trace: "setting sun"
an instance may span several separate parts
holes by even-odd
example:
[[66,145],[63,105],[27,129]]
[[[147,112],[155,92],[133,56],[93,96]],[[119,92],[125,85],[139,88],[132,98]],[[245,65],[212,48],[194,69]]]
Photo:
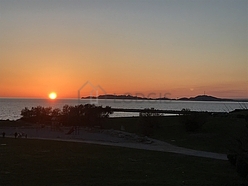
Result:
[[56,99],[57,95],[55,92],[51,92],[49,95],[49,98],[52,99]]

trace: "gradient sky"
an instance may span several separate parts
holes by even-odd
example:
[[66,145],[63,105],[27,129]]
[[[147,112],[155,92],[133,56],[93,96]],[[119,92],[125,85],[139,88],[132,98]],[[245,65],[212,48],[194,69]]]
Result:
[[[93,85],[100,85],[108,94],[134,94],[141,93],[147,97],[151,92],[156,97],[165,95],[171,98],[196,96],[204,93],[218,97],[239,98],[248,98],[248,0],[128,0],[30,0],[0,0],[0,97],[30,97],[45,98],[51,90],[57,92],[59,98],[76,98],[78,90],[86,81],[90,81]],[[85,97],[89,93],[90,86],[86,85],[81,92]]]

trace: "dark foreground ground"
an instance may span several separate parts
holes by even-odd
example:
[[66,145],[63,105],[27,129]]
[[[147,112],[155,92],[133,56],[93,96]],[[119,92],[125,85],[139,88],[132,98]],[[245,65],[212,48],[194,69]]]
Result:
[[[202,121],[201,118],[197,118],[202,125],[201,130],[194,132],[189,132],[185,130],[185,126],[182,120],[179,116],[172,116],[160,117],[156,118],[155,123],[155,127],[149,129],[151,138],[158,139],[172,144],[178,146],[198,150],[220,153],[227,153],[234,140],[241,138],[248,135],[248,124],[244,117],[246,115],[248,115],[248,110],[244,113],[232,113],[225,115],[209,116]],[[120,131],[122,125],[128,133],[129,132],[141,134],[143,124],[141,119],[137,117],[130,118],[109,118],[105,123],[104,128],[112,128]]]
[[0,185],[71,185],[143,185],[236,185],[244,185],[248,183],[238,176],[233,166],[227,161],[193,157],[168,153],[139,150],[124,148],[85,144],[81,143],[66,142],[26,139],[0,138]]
[[[241,178],[237,173],[234,167],[227,161],[181,155],[170,153],[131,149],[127,148],[105,146],[71,142],[66,142],[26,139],[0,138],[0,185],[108,185],[195,185],[248,185],[247,181]],[[159,117],[156,121],[156,127],[151,130],[150,137],[168,142],[174,145],[199,150],[222,153],[227,153],[230,146],[233,140],[242,136],[247,136],[248,132],[246,122],[242,115],[232,114],[224,116],[210,116],[198,132],[187,132],[179,117]],[[113,129],[117,130],[124,129],[125,131],[142,135],[142,123],[139,117],[134,117],[130,118],[110,118],[105,121],[103,127],[105,129]],[[9,126],[18,128],[24,125],[29,126],[31,125],[20,121],[0,121],[0,127],[4,127]]]

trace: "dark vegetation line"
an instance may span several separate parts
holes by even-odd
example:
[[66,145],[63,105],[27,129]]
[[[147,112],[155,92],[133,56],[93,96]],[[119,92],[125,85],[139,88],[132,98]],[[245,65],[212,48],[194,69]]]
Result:
[[[181,114],[190,113],[188,112],[193,113],[201,113],[218,114],[224,114],[228,112],[216,112],[200,111],[192,111],[188,109],[176,110],[162,110],[156,109],[150,108],[152,109],[147,109],[150,111],[148,112],[155,113],[174,114]],[[137,112],[141,113],[142,112],[146,112],[147,110],[145,109],[134,109],[118,108],[112,108],[112,111],[115,112]]]
[[[220,116],[228,114],[227,112],[218,112],[196,111],[192,111],[189,109],[183,109],[179,111],[171,110],[158,110],[153,108],[149,109],[134,109],[112,108],[109,106],[104,107],[100,106],[97,106],[93,104],[88,104],[82,105],[83,104],[74,106],[64,105],[62,109],[57,108],[37,106],[30,109],[26,107],[20,111],[22,116],[21,120],[26,121],[32,123],[39,123],[48,124],[55,123],[55,121],[60,124],[66,126],[71,126],[69,125],[78,126],[87,126],[91,127],[96,126],[102,126],[103,121],[108,117],[115,112],[139,112],[139,116],[162,116],[162,114],[173,114],[190,117],[194,116],[194,118],[199,118],[203,121],[205,117],[201,117],[209,115],[214,116]],[[228,113],[239,112],[247,109],[237,109]]]
[[112,114],[115,112],[139,112],[141,117],[142,115],[151,116],[160,116],[164,113],[171,114],[187,115],[191,114],[196,114],[200,115],[205,114],[211,115],[216,114],[226,114],[223,112],[213,112],[191,111],[188,109],[182,109],[181,111],[165,110],[157,110],[152,108],[150,109],[132,109],[112,108],[109,106],[104,107],[100,106],[97,106],[93,104],[89,104],[81,105],[83,104],[74,106],[64,105],[62,109],[57,108],[37,106],[30,109],[26,107],[21,111],[22,120],[33,123],[37,123],[50,124],[55,121],[65,126],[71,126],[69,125],[78,126],[101,126],[105,118],[108,118],[110,114]]
[[42,106],[33,107],[29,110],[26,106],[21,112],[22,117],[21,119],[25,121],[33,123],[37,123],[48,124],[48,125],[56,123],[59,125],[68,126],[72,125],[75,126],[90,126],[92,127],[98,125],[96,126],[101,126],[104,119],[109,117],[109,115],[113,113],[111,107],[107,106],[106,107],[91,105],[92,104],[81,105],[83,104],[74,106],[64,105],[62,109],[57,108],[52,109],[52,107],[40,107]]

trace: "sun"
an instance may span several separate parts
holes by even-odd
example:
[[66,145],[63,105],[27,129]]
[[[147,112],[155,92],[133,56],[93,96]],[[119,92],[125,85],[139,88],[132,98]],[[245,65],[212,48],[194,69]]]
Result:
[[51,92],[49,95],[49,98],[52,99],[56,99],[57,95],[55,92]]

